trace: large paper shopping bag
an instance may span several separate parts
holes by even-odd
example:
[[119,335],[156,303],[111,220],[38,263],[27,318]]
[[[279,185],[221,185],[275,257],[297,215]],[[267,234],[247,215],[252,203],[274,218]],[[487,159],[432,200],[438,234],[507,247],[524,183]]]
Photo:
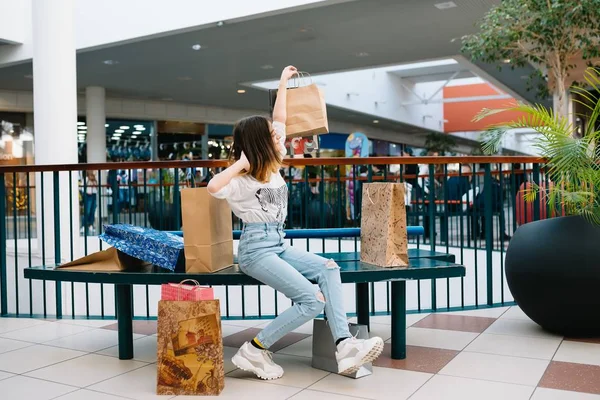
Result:
[[182,272],[184,267],[183,254],[183,242],[182,238],[172,234],[152,229],[125,224],[116,224],[114,225],[104,225],[105,232],[99,236],[101,240],[114,247],[118,250],[132,257],[172,271]]
[[[290,86],[287,91],[286,102],[287,109],[286,132],[286,137],[305,137],[328,133],[329,129],[325,99],[322,89],[312,82],[309,74],[300,72],[298,77],[290,80]],[[269,90],[271,109],[272,112],[276,99],[277,91]]]
[[218,300],[198,301],[166,301],[160,300],[158,307],[157,352],[157,395],[219,395],[224,387],[223,345],[221,332],[220,305]]
[[185,270],[189,273],[204,273],[218,271],[233,264],[233,248],[232,217],[231,210],[226,200],[217,199],[210,195],[205,187],[181,190],[181,201],[183,225],[183,237],[185,252]]
[[[198,281],[191,279],[186,279],[179,283],[169,283],[161,285],[161,300],[182,301],[191,301],[214,300],[214,293],[213,288],[199,285]],[[189,281],[193,283],[193,285],[184,284]]]
[[383,267],[403,267],[408,266],[406,213],[405,206],[405,188],[403,183],[364,183],[362,193],[361,226],[361,261]]
[[88,271],[140,271],[151,267],[151,264],[150,264],[119,251],[116,248],[112,247],[106,250],[97,252],[71,262],[63,264],[56,268]]

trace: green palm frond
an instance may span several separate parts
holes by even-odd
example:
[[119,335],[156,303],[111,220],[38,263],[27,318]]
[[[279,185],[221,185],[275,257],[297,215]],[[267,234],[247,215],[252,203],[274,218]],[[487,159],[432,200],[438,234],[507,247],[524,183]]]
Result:
[[[493,125],[481,135],[482,149],[487,154],[497,153],[507,132],[513,129],[530,129],[540,134],[533,144],[547,161],[546,170],[549,187],[545,188],[544,200],[552,210],[563,210],[569,215],[580,215],[589,221],[600,225],[600,130],[596,129],[600,120],[600,97],[593,92],[600,92],[600,71],[590,67],[586,72],[587,87],[577,87],[572,90],[580,98],[576,101],[585,106],[590,112],[586,117],[587,123],[583,137],[575,137],[576,127],[571,124],[568,117],[556,115],[552,111],[540,105],[531,105],[520,103],[501,109],[483,109],[473,120],[480,121],[490,116],[505,112],[517,112],[522,115],[513,121],[500,125]],[[525,190],[524,197],[526,201],[533,202],[541,195],[540,186],[531,183]]]

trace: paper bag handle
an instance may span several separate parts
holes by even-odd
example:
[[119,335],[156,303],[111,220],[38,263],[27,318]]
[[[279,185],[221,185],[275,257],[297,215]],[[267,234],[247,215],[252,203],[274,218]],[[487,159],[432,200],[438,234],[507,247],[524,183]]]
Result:
[[191,279],[186,279],[179,282],[178,286],[182,286],[185,282],[190,282],[194,283],[194,286],[200,286],[199,282],[197,280]]
[[[304,80],[304,79],[309,78],[307,79],[311,82],[307,85],[305,84],[302,86],[307,86],[313,83],[312,78],[310,74],[306,72],[298,71],[297,73],[293,75],[291,79],[288,82],[288,89],[291,88],[297,88],[301,86]],[[290,87],[289,82],[293,82],[296,86],[291,86]]]
[[[183,280],[176,285],[179,287],[184,286],[183,284],[188,281],[194,283],[194,286],[200,286],[199,282],[197,280],[191,279],[186,279],[184,280]],[[181,301],[181,291],[178,291],[177,300],[180,301]]]
[[[375,205],[376,203],[371,198],[369,190],[370,190],[368,186],[366,189],[366,191],[367,197],[371,203],[371,204]],[[379,200],[379,190],[376,191],[377,195],[377,203]]]

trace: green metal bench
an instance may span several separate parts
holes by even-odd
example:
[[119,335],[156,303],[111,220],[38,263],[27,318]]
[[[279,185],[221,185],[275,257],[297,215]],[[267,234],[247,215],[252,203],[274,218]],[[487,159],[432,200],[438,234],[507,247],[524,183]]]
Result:
[[[465,275],[465,267],[455,264],[453,255],[418,249],[409,249],[410,266],[406,268],[383,268],[359,262],[360,253],[326,253],[321,255],[334,260],[340,265],[342,282],[356,284],[357,319],[359,323],[369,325],[369,283],[391,281],[391,299],[392,359],[404,359],[406,355],[406,280],[460,277]],[[53,266],[32,267],[24,270],[25,278],[63,282],[104,283],[115,285],[117,312],[119,351],[119,359],[133,359],[133,329],[132,325],[133,313],[133,285],[159,285],[165,283],[176,283],[186,279],[194,279],[203,285],[261,285],[259,282],[241,272],[236,265],[211,274],[197,274],[175,273],[156,268],[148,272],[107,272],[79,271],[67,269],[58,269]]]

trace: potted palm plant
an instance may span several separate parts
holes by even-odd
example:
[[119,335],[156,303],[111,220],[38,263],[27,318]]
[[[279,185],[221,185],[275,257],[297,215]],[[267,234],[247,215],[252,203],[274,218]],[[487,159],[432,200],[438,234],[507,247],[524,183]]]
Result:
[[496,153],[507,130],[517,128],[528,128],[540,133],[535,144],[546,161],[545,175],[550,184],[543,188],[533,184],[526,188],[525,200],[531,202],[543,200],[551,212],[562,216],[528,223],[517,228],[507,250],[505,268],[508,285],[515,300],[527,316],[547,330],[569,336],[600,336],[600,318],[596,318],[600,305],[598,290],[600,283],[600,201],[600,129],[598,125],[600,112],[600,73],[591,68],[586,71],[586,87],[572,87],[575,100],[587,111],[584,117],[587,121],[581,133],[570,121],[568,116],[558,115],[541,106],[519,104],[503,109],[484,109],[474,118],[479,121],[490,115],[510,110],[522,113],[522,117],[503,126],[493,126],[482,135],[483,149],[488,155]]

